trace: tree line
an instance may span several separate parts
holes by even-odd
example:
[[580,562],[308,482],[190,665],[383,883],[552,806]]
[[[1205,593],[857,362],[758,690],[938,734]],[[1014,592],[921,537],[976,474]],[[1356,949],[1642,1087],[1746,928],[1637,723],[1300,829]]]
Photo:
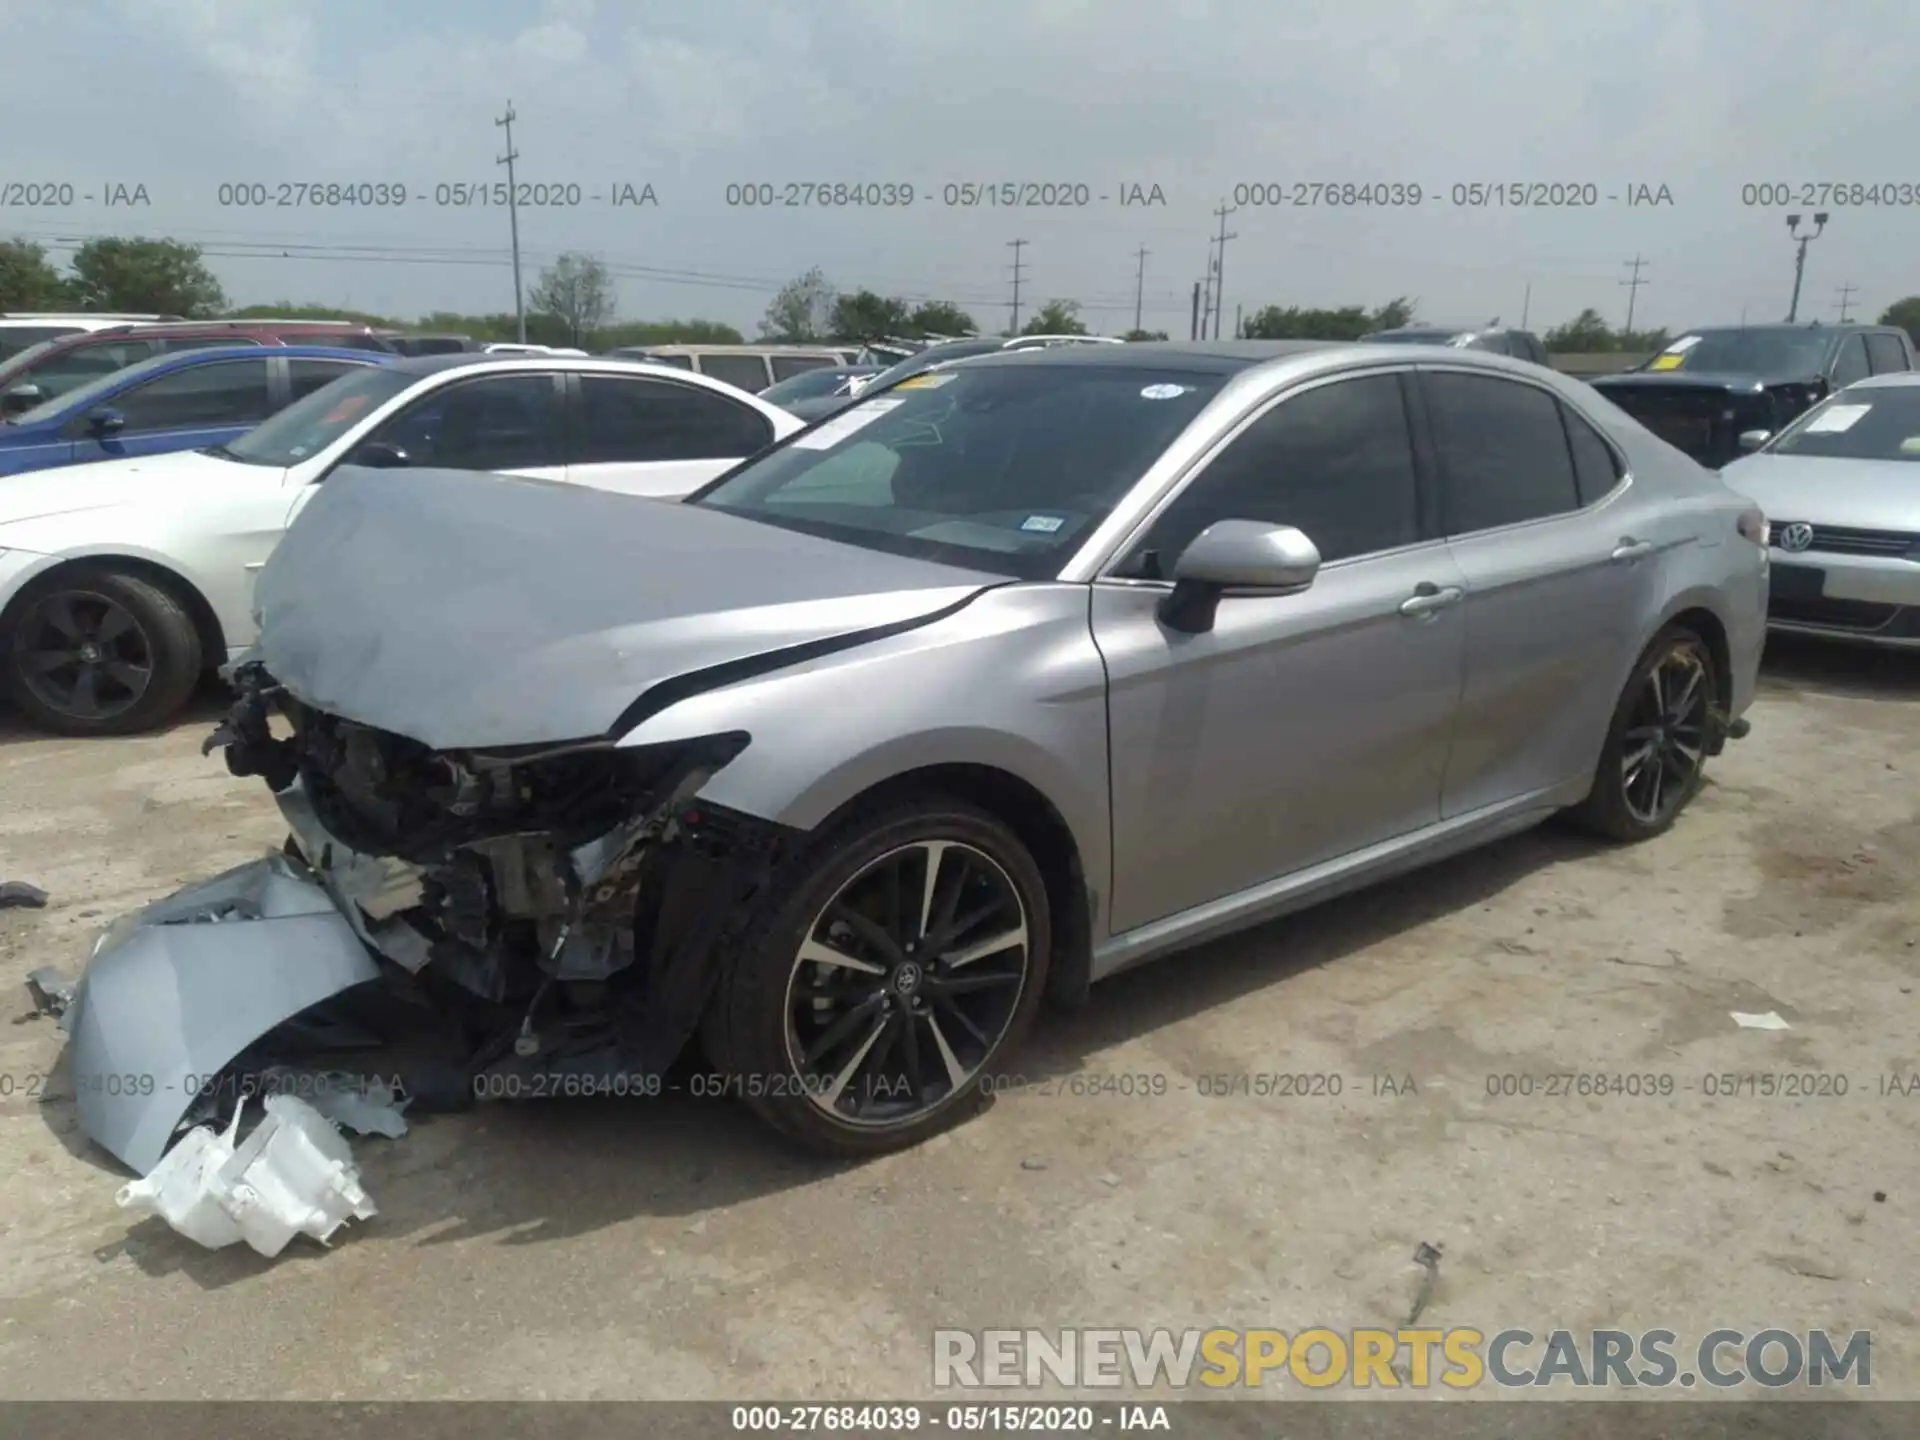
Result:
[[[64,274],[48,259],[44,247],[26,240],[0,241],[0,310],[88,310],[175,314],[189,318],[284,317],[349,320],[380,328],[466,334],[484,342],[517,338],[516,317],[508,311],[474,315],[440,310],[413,320],[314,304],[280,303],[233,308],[197,246],[169,239],[101,237],[78,245]],[[866,287],[843,292],[816,266],[782,286],[764,312],[757,337],[762,343],[859,343],[891,337],[917,338],[981,333],[973,317],[954,302],[886,296]],[[629,345],[675,343],[744,344],[742,332],[722,322],[701,319],[644,321],[617,319],[615,282],[604,262],[571,252],[540,272],[528,293],[526,328],[529,342],[602,350]],[[1352,305],[1331,308],[1267,305],[1246,316],[1239,328],[1243,338],[1345,340],[1415,322],[1417,302],[1402,295],[1378,306]],[[1668,331],[1614,329],[1591,307],[1541,336],[1550,353],[1653,352],[1668,344]],[[1018,334],[1087,334],[1077,301],[1054,297],[1038,304]],[[1877,323],[1903,327],[1920,346],[1920,294],[1889,305]],[[1165,331],[1128,330],[1126,340],[1165,340]]]

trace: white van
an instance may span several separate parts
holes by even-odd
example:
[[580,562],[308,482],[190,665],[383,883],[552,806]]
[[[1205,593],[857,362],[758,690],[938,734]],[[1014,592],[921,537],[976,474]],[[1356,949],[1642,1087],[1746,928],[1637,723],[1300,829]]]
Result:
[[848,366],[856,363],[861,347],[774,345],[719,345],[675,344],[668,345],[623,347],[607,352],[610,357],[649,361],[694,371],[756,394],[781,381],[813,369]]

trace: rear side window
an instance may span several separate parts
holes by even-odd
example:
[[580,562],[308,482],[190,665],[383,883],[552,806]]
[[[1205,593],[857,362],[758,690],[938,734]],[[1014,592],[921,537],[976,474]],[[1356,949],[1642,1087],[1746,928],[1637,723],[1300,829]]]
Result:
[[768,421],[753,409],[705,389],[662,380],[585,376],[580,380],[581,418],[578,464],[633,463],[744,458],[769,444],[773,435]]
[[811,370],[834,367],[836,361],[830,356],[793,356],[772,356],[770,362],[775,382],[782,381]]
[[1568,406],[1562,405],[1561,410],[1574,467],[1579,502],[1584,507],[1609,494],[1624,474],[1613,450],[1587,421]]
[[1559,401],[1540,388],[1500,377],[1438,372],[1422,376],[1445,480],[1443,514],[1448,535],[1462,535],[1570,512],[1581,503]]
[[765,359],[757,355],[719,355],[709,354],[700,356],[699,370],[704,374],[755,394],[768,387],[769,381]]
[[1899,337],[1890,334],[1880,333],[1866,336],[1866,345],[1872,370],[1876,374],[1907,371],[1911,368],[1906,349]]
[[347,374],[357,373],[367,367],[349,361],[310,359],[295,359],[288,361],[291,399],[297,400]]

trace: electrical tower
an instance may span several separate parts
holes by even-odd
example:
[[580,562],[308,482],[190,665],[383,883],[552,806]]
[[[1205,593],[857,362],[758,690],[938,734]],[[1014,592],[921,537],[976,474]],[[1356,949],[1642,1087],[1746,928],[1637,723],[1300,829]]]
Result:
[[1238,237],[1236,233],[1231,235],[1225,230],[1226,216],[1236,212],[1237,207],[1228,207],[1224,201],[1213,213],[1219,219],[1220,229],[1215,239],[1216,257],[1213,267],[1214,293],[1213,339],[1220,339],[1220,323],[1224,305],[1224,248],[1227,241]]
[[1622,262],[1631,267],[1631,278],[1618,282],[1629,288],[1629,299],[1625,329],[1627,333],[1632,334],[1638,288],[1651,282],[1640,278],[1640,271],[1647,263],[1637,254],[1631,262]]

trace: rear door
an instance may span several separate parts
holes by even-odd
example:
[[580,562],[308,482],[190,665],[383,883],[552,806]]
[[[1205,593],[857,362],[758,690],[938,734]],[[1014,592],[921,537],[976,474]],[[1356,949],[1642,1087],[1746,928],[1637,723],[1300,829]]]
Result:
[[1420,379],[1440,482],[1442,528],[1465,583],[1465,677],[1460,710],[1440,805],[1445,819],[1550,790],[1591,772],[1623,681],[1641,643],[1637,597],[1659,571],[1660,537],[1638,533],[1621,480],[1625,471],[1609,445],[1546,385],[1492,372],[1423,367]]
[[565,477],[574,483],[659,498],[682,497],[773,441],[773,425],[755,408],[708,388],[661,378],[575,372],[569,376],[571,443]]
[[93,411],[116,410],[125,420],[118,432],[102,433],[88,414],[75,417],[67,426],[77,462],[201,448],[233,439],[272,414],[275,408],[265,355],[186,365],[104,399]]

